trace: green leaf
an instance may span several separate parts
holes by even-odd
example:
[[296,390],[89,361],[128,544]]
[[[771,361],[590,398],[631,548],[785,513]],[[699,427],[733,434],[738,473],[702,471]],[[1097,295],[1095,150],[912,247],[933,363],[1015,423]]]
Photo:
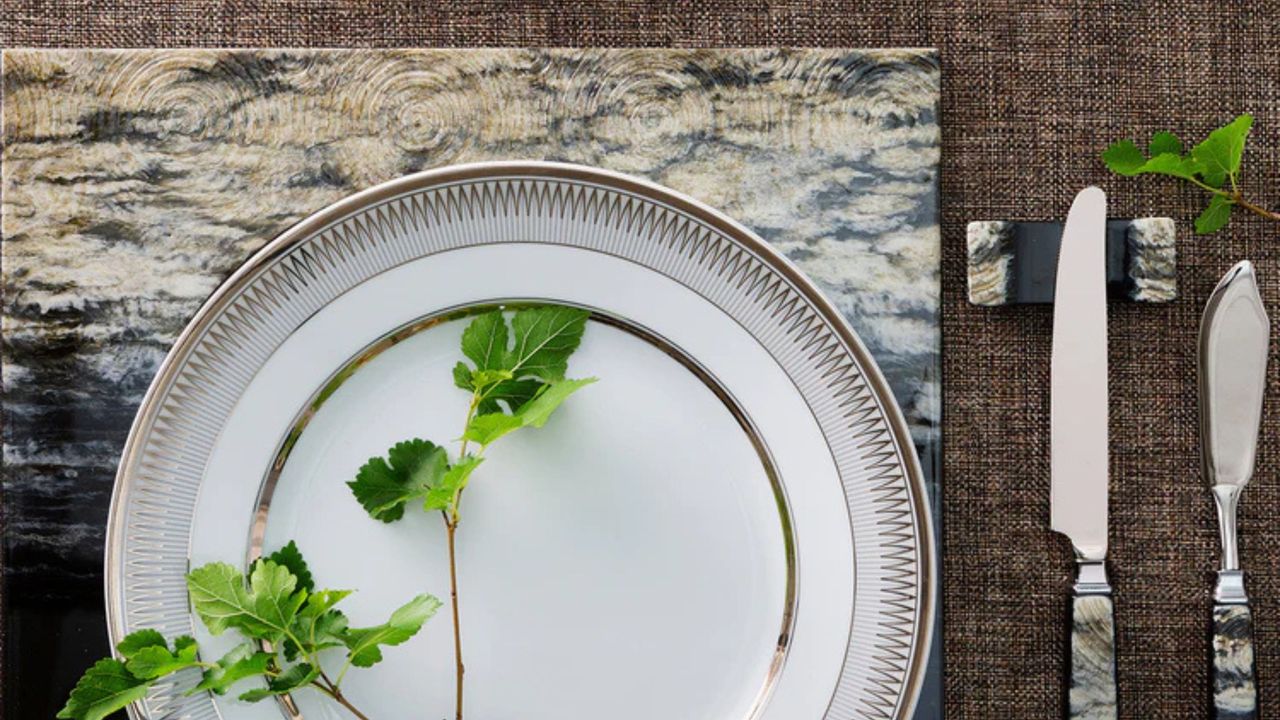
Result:
[[486,446],[508,433],[524,426],[523,420],[518,414],[510,415],[500,412],[496,412],[473,417],[462,437],[466,440],[478,443],[482,446]]
[[1103,152],[1102,158],[1107,167],[1115,173],[1128,176],[1139,174],[1141,168],[1147,159],[1132,140],[1122,140],[1113,144]]
[[270,653],[260,651],[256,643],[247,642],[232,649],[216,662],[216,666],[205,670],[202,681],[185,694],[189,695],[204,691],[210,691],[220,695],[225,694],[230,687],[240,681],[248,678],[266,674],[272,657]]
[[348,627],[347,617],[340,610],[331,610],[313,617],[304,617],[300,615],[295,622],[294,634],[305,645],[300,649],[290,638],[284,641],[285,658],[291,662],[304,653],[313,655],[321,650],[344,645],[345,633]]
[[145,697],[150,682],[133,676],[122,662],[104,658],[87,670],[77,683],[66,704],[55,717],[64,720],[100,720],[132,703]]
[[1167,153],[1181,156],[1183,152],[1183,144],[1173,133],[1165,131],[1154,133],[1149,145],[1149,152],[1152,157]]
[[1203,169],[1199,162],[1193,159],[1167,153],[1150,158],[1140,169],[1140,173],[1165,175],[1187,179],[1194,179]]
[[447,452],[429,441],[414,439],[399,443],[390,449],[388,455],[390,462],[380,457],[371,458],[359,471],[355,480],[348,483],[356,498],[373,518],[390,523],[403,517],[404,504],[415,498],[424,496],[446,471]]
[[323,590],[310,595],[294,621],[293,634],[306,647],[300,648],[290,639],[285,639],[284,650],[286,659],[293,662],[303,649],[310,654],[326,648],[342,645],[342,636],[347,626],[346,616],[332,607],[349,595],[352,591],[340,590]]
[[463,436],[464,439],[486,446],[512,431],[525,427],[542,427],[557,408],[573,393],[589,384],[596,382],[596,378],[558,380],[544,386],[542,391],[512,414],[495,413],[476,416],[472,420]]
[[1222,187],[1229,178],[1234,178],[1238,172],[1242,159],[1245,142],[1254,120],[1250,114],[1242,114],[1226,126],[1216,129],[1202,142],[1194,147],[1191,152],[1192,157],[1203,166],[1202,176],[1206,184],[1216,188]]
[[1229,221],[1233,202],[1224,196],[1215,194],[1206,208],[1197,218],[1195,222],[1195,229],[1198,234],[1209,234],[1215,232],[1225,226]]
[[316,617],[312,623],[306,641],[310,652],[315,652],[332,647],[345,646],[345,635],[348,629],[348,620],[343,612],[336,610],[331,610]]
[[349,650],[348,656],[351,663],[359,667],[369,667],[382,660],[381,646],[393,646],[401,644],[415,635],[426,621],[440,608],[441,602],[431,595],[421,594],[394,612],[387,623],[372,627],[349,630],[346,635],[346,643]]
[[159,678],[190,667],[198,665],[196,641],[188,635],[175,639],[173,651],[162,645],[153,645],[139,649],[128,658],[126,665],[129,672],[136,677],[149,680]]
[[118,651],[126,660],[144,648],[158,646],[166,649],[169,645],[161,633],[153,629],[143,629],[129,634],[116,646]]
[[218,635],[229,628],[239,626],[243,617],[249,613],[251,606],[241,573],[234,567],[225,563],[210,563],[196,569],[187,575],[187,584],[193,607],[212,634]]
[[224,563],[210,563],[194,570],[187,577],[188,590],[195,610],[212,634],[217,635],[232,627],[239,629],[254,638],[278,642],[289,629],[300,606],[306,601],[306,590],[295,590],[298,580],[287,568],[268,560],[255,563],[250,576],[249,587],[245,587],[242,575],[231,565]]
[[305,601],[307,594],[305,590],[296,590],[299,581],[288,568],[268,560],[255,565],[250,576],[249,598],[253,615],[247,618],[250,632],[254,623],[260,624],[259,633],[269,633],[264,639],[276,639],[290,626],[300,607]]
[[545,389],[529,402],[519,409],[517,413],[522,419],[524,425],[539,428],[545,424],[553,412],[571,395],[578,390],[586,386],[597,382],[597,378],[591,378],[562,380],[549,384]]
[[[479,401],[477,408],[480,415],[514,411],[532,399],[548,382],[563,379],[569,357],[578,347],[589,315],[587,311],[561,306],[542,306],[516,311],[512,318],[510,331],[502,311],[489,312],[475,318],[463,333],[462,346],[464,354],[477,364],[475,371],[461,361],[453,369],[454,382],[457,387],[477,394]],[[508,338],[514,334],[514,345]]]
[[512,319],[513,346],[506,358],[503,367],[512,371],[515,378],[535,377],[545,382],[550,382],[563,379],[569,358],[579,345],[589,315],[589,311],[563,306],[543,306],[516,311]]
[[310,618],[317,617],[329,610],[339,602],[352,594],[351,590],[322,590],[314,593],[309,596],[305,605],[300,612],[300,616]]
[[473,386],[480,390],[507,380],[512,380],[512,371],[503,369],[499,370],[488,369],[490,370],[477,370],[472,375],[472,382]]
[[429,491],[424,501],[424,510],[428,511],[448,509],[453,506],[459,493],[465,488],[473,471],[483,462],[483,458],[468,454],[452,465],[442,478],[440,483]]
[[506,405],[506,411],[513,412],[529,401],[544,387],[545,383],[535,379],[511,380],[502,382],[484,391],[483,398],[478,407],[479,413],[484,414],[503,412],[504,408],[499,404],[499,400]]
[[312,575],[299,549],[294,541],[290,540],[285,546],[268,556],[267,558],[278,565],[286,567],[298,580],[298,588],[305,590],[309,593],[314,590],[314,583]]
[[[1135,144],[1127,139],[1114,144],[1103,153],[1103,159],[1109,169],[1118,174],[1128,176],[1143,174],[1156,174],[1173,176],[1193,180],[1202,168],[1199,161],[1170,152],[1158,154],[1149,159],[1145,158]],[[1152,147],[1169,146],[1169,142],[1159,143],[1153,141]]]
[[465,362],[460,361],[453,367],[453,375],[455,386],[463,390],[470,391],[474,391],[474,387],[472,383],[472,370]]
[[509,369],[504,363],[509,341],[507,324],[501,310],[493,310],[476,316],[467,326],[462,336],[461,347],[464,355],[471,360],[479,371],[499,369]]
[[269,679],[266,688],[259,688],[245,692],[239,696],[240,700],[247,702],[257,702],[270,697],[286,694],[306,686],[319,677],[320,669],[304,663],[291,666],[277,677]]

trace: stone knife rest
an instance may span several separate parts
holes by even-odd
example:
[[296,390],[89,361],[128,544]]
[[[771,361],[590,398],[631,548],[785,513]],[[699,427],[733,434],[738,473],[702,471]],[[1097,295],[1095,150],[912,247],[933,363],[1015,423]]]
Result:
[[[984,306],[1053,302],[1057,259],[1063,228],[1062,222],[974,221],[967,227],[968,277],[968,297],[972,304]],[[1152,217],[1129,220],[1109,220],[1107,224],[1107,282],[1109,297],[1114,300],[1161,303],[1173,301],[1177,296],[1176,273],[1175,226],[1171,218]]]

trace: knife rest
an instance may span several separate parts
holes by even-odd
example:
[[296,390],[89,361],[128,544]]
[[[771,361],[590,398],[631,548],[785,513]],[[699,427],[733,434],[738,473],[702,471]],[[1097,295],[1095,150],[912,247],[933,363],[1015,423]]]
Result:
[[[968,269],[968,297],[972,304],[983,306],[1053,302],[1056,268],[1063,227],[1061,222],[976,221],[969,223],[967,233]],[[1173,301],[1177,296],[1176,273],[1175,226],[1171,218],[1152,217],[1129,220],[1118,219],[1107,221],[1107,286],[1110,299],[1161,303]]]

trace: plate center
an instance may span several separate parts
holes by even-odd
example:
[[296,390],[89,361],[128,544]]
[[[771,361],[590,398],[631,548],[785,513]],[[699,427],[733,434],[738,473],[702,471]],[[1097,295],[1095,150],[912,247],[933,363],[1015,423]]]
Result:
[[[458,563],[468,716],[480,720],[537,720],[689,718],[737,720],[751,716],[772,676],[794,584],[783,505],[769,464],[725,393],[674,349],[617,321],[592,320],[570,364],[570,377],[597,376],[601,381],[573,395],[544,428],[521,431],[493,444],[462,502]],[[264,527],[267,551],[296,539],[321,587],[362,589],[343,604],[354,626],[382,623],[394,608],[419,592],[430,592],[447,603],[417,638],[385,651],[381,665],[349,674],[343,690],[372,717],[451,717],[454,679],[447,556],[442,518],[411,506],[402,521],[386,524],[369,519],[345,486],[364,462],[401,440],[418,437],[446,445],[454,457],[469,395],[453,387],[451,375],[466,317],[431,323],[361,361],[312,414],[276,478]],[[307,692],[295,698],[306,717],[328,717],[325,703]]]

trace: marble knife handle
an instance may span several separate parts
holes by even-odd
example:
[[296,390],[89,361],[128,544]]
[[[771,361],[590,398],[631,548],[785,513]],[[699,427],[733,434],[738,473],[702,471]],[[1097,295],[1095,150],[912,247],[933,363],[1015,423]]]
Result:
[[1213,700],[1216,720],[1255,720],[1257,716],[1257,696],[1256,692],[1252,618],[1248,604],[1216,604],[1213,609]]
[[1078,589],[1072,600],[1071,656],[1068,720],[1114,720],[1117,716],[1117,687],[1115,669],[1115,642],[1113,602],[1108,594],[1083,594]]

